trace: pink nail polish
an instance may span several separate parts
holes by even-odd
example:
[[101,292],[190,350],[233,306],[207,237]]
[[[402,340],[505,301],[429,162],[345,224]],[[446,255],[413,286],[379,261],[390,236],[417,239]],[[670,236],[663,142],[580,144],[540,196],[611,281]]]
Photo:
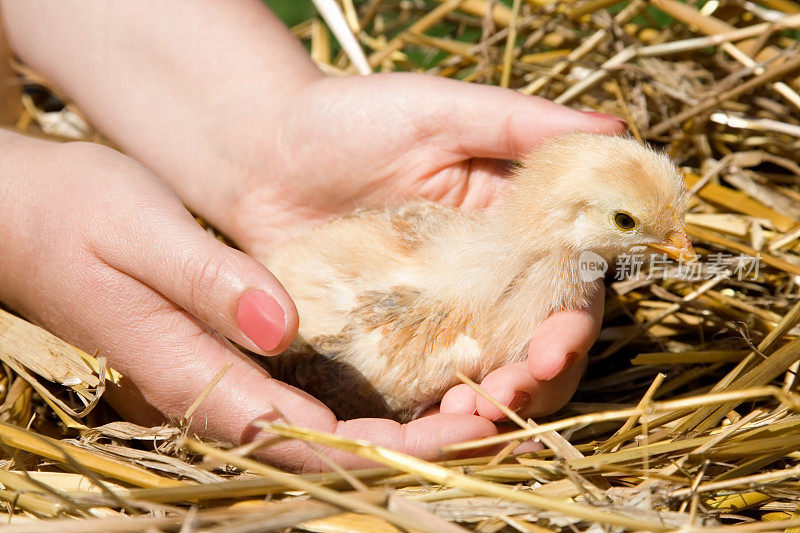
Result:
[[574,364],[578,358],[578,354],[575,352],[568,352],[564,357],[563,362],[560,368],[550,377],[544,381],[549,381],[556,378],[561,375],[574,365]]
[[585,114],[592,117],[604,120],[613,120],[619,122],[625,126],[626,130],[628,127],[628,122],[624,119],[615,115],[611,115],[593,111],[580,111]]
[[530,403],[531,398],[529,394],[521,391],[517,391],[512,398],[507,407],[512,411],[517,412],[524,410]]
[[279,345],[284,333],[286,325],[286,318],[283,310],[273,298],[263,291],[254,290],[244,294],[239,301],[237,309],[237,320],[240,330],[261,349],[265,351],[272,351]]

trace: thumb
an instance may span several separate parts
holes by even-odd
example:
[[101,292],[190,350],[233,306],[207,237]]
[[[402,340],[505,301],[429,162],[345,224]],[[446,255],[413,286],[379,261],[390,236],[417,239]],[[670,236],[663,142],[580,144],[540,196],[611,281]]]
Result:
[[433,78],[429,81],[437,87],[430,87],[441,95],[441,105],[436,107],[446,115],[437,117],[443,137],[456,144],[455,149],[470,157],[502,159],[516,159],[530,151],[547,138],[564,133],[576,131],[612,135],[625,133],[628,124],[619,117],[592,112],[582,112],[536,96],[527,96],[510,89],[481,85],[469,84],[452,80]]
[[292,341],[298,329],[298,315],[294,303],[278,280],[260,263],[251,257],[220,242],[203,230],[178,202],[169,209],[149,213],[150,219],[147,224],[138,224],[127,245],[97,251],[98,256],[109,265],[150,287],[211,328],[249,350],[265,355],[280,354]]

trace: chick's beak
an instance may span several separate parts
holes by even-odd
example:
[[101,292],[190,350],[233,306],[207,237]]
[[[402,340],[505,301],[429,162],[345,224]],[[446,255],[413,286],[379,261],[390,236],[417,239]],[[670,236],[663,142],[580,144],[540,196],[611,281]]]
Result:
[[668,257],[683,262],[688,262],[696,259],[697,255],[694,251],[691,243],[684,228],[680,226],[680,229],[676,229],[669,232],[665,240],[648,244],[649,247],[655,250],[666,253]]

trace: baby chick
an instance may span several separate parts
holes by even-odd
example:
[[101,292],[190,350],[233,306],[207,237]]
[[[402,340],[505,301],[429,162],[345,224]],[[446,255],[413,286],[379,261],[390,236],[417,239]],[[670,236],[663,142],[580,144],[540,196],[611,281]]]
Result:
[[676,258],[695,257],[682,223],[688,205],[682,178],[670,160],[630,139],[577,133],[564,135],[546,142],[522,161],[497,204],[481,211],[465,211],[427,202],[413,202],[377,210],[358,211],[318,227],[279,248],[266,262],[294,299],[301,319],[298,337],[285,353],[264,361],[273,377],[292,383],[326,403],[340,418],[387,417],[402,421],[414,419],[457,383],[458,370],[477,382],[499,366],[524,360],[531,337],[538,324],[554,311],[585,306],[601,284],[580,279],[580,253],[591,250],[612,264],[617,256],[637,247],[648,247]]

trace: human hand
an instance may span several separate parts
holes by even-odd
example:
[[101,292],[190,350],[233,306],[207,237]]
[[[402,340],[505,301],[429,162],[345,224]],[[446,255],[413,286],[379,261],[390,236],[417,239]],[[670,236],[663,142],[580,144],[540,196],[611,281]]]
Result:
[[[394,74],[368,77],[326,78],[313,83],[283,107],[287,115],[275,117],[281,137],[258,136],[263,156],[253,166],[242,194],[231,211],[231,225],[227,228],[241,246],[256,257],[265,257],[274,243],[305,226],[350,212],[355,207],[373,207],[411,198],[425,198],[463,207],[482,207],[494,201],[506,182],[506,161],[524,155],[545,138],[571,129],[618,133],[625,127],[622,121],[584,114],[542,99],[522,96],[512,91],[420,75]],[[556,313],[538,327],[531,342],[528,361],[497,369],[484,378],[480,386],[498,401],[527,416],[546,415],[565,405],[574,392],[586,365],[586,354],[596,338],[602,321],[603,294],[600,290],[589,308]],[[464,384],[447,392],[440,407],[442,413],[476,413],[493,421],[503,416],[499,410]],[[281,153],[272,146],[284,147]]]
[[[269,378],[260,367],[237,350],[225,337],[262,354],[278,353],[289,344],[297,328],[297,317],[291,300],[271,274],[255,260],[218,242],[199,227],[174,194],[147,170],[131,160],[103,146],[80,143],[60,145],[26,138],[0,130],[0,263],[0,300],[30,319],[89,352],[99,350],[123,376],[122,388],[109,388],[106,395],[123,417],[147,425],[180,418],[225,363],[233,365],[191,418],[193,430],[234,444],[253,439],[259,432],[250,424],[257,419],[276,420],[278,411],[293,423],[351,438],[369,438],[381,444],[432,459],[442,445],[495,433],[493,424],[478,416],[442,414],[404,425],[385,420],[356,420],[339,423],[327,408],[303,392]],[[324,465],[304,446],[286,442],[262,452],[261,457],[290,469],[320,470]],[[243,310],[242,295],[263,291],[263,297],[275,300],[286,316],[279,322]],[[260,350],[242,331],[242,321],[256,321],[274,345],[269,351]],[[364,460],[332,451],[332,458],[345,467],[364,466]]]
[[[518,157],[544,138],[569,129],[614,134],[625,130],[622,121],[585,114],[513,91],[412,74],[393,74],[346,78],[324,78],[284,26],[259,2],[240,0],[219,4],[175,0],[171,2],[114,2],[103,11],[86,2],[46,2],[47,20],[41,18],[42,7],[34,2],[4,2],[3,8],[11,40],[18,54],[70,95],[106,135],[168,182],[186,204],[233,238],[244,250],[262,258],[272,246],[306,227],[355,208],[421,196],[466,208],[488,204],[503,188],[506,160]],[[560,394],[538,393],[527,410],[535,408],[542,399],[556,399],[544,411],[565,402],[577,383],[585,352],[596,336],[602,303],[599,298],[591,309],[554,315],[536,331],[527,368],[499,369],[484,380],[483,387],[502,402],[511,401],[516,392],[557,389]],[[445,397],[443,410],[495,417],[496,411],[460,386]],[[129,93],[131,85],[137,87],[136,96],[120,106],[115,95]],[[566,372],[572,349],[579,353],[569,373],[550,381],[560,371]],[[186,21],[181,25],[153,23],[170,20]],[[109,50],[105,55],[88,53],[100,47]],[[205,68],[196,68],[197,57],[203,58]]]
[[[509,161],[521,157],[547,138],[572,130],[619,135],[625,130],[625,122],[616,117],[580,112],[537,97],[525,96],[511,90],[472,84],[422,74],[396,73],[364,77],[320,78],[285,96],[280,106],[273,103],[255,112],[269,118],[270,130],[239,133],[235,146],[224,149],[237,163],[239,178],[222,186],[237,191],[227,207],[227,218],[217,223],[243,247],[257,256],[268,254],[271,246],[308,226],[348,213],[357,207],[379,207],[391,202],[422,198],[464,208],[485,207],[501,193],[507,178]],[[210,189],[220,185],[205,183]]]
[[[481,388],[494,399],[524,417],[533,417],[551,414],[567,404],[574,393],[587,366],[587,353],[596,339],[602,323],[604,299],[604,291],[600,289],[587,309],[566,310],[553,314],[537,328],[530,343],[527,361],[507,365],[491,372],[481,381]],[[505,417],[501,411],[466,385],[462,384],[450,389],[441,401],[440,413],[475,413],[490,420],[498,420]]]

